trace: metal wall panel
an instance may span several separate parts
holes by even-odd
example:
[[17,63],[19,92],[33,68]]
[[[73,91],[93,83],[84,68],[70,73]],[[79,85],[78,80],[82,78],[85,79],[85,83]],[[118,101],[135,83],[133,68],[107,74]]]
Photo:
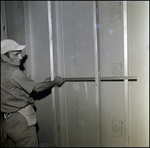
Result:
[[135,83],[129,83],[129,146],[132,147],[140,147],[138,146],[145,147],[149,147],[149,2],[147,1],[139,1],[135,2],[128,2],[128,31],[129,63],[129,75],[136,75],[137,77],[137,82]]
[[66,84],[67,90],[66,94],[67,98],[67,103],[68,127],[68,136],[69,146],[95,146],[97,145],[96,128],[96,120],[95,111],[96,113],[95,104],[95,96],[94,92],[95,87],[93,83],[73,82],[75,83],[70,83]]
[[[100,59],[101,75],[102,77],[113,76],[124,76],[124,59],[123,36],[123,23],[122,6],[122,2],[108,1],[101,1],[103,2],[99,2],[99,25],[98,23],[99,31],[99,41],[98,41],[100,49],[100,53],[99,57]],[[114,146],[118,147],[124,146],[124,91],[124,83],[122,82],[101,82],[101,120],[102,124],[101,145],[103,147],[110,146],[110,147]]]
[[[80,1],[67,1],[67,2],[55,3],[56,8],[61,9],[61,11],[57,10],[55,15],[57,16],[56,18],[52,15],[53,20],[53,24],[54,50],[54,56],[55,74],[61,75],[65,78],[94,77],[95,75],[95,61],[94,48],[93,25],[93,3],[89,1],[90,2]],[[63,87],[59,91],[56,87],[56,95],[60,101],[56,100],[57,103],[61,103],[56,105],[57,119],[57,123],[60,129],[57,133],[57,137],[61,138],[60,137],[60,132],[63,136],[61,135],[62,140],[58,139],[57,138],[58,146],[93,146],[97,146],[99,140],[97,136],[98,129],[97,124],[98,122],[95,96],[95,82],[66,82]],[[66,139],[66,143],[62,141]]]
[[[94,58],[94,51],[93,28],[93,16],[92,12],[93,12],[92,2],[86,2],[63,2],[63,30],[64,40],[65,70],[65,77],[87,77],[94,76],[95,67]],[[95,146],[97,145],[96,128],[96,117],[95,115],[96,111],[95,106],[95,93],[94,95],[95,90],[94,83],[73,82],[75,83],[66,83],[66,92],[67,108],[68,142],[68,146]]]
[[[100,45],[100,52],[101,70],[101,76],[123,76],[123,50],[123,25],[122,6],[122,2],[108,1],[106,2],[102,1],[104,2],[99,2],[99,22],[98,26],[100,29],[100,39],[98,42]],[[118,19],[113,19],[111,18],[115,18],[115,12],[117,16],[118,14]],[[119,65],[118,69],[115,64],[117,64]]]
[[94,76],[94,52],[93,31],[93,25],[92,2],[88,2],[80,1],[82,2],[77,1],[79,2],[63,2],[63,16],[64,44],[65,42],[64,46],[65,52],[64,50],[65,60],[65,69],[66,77],[87,77]]
[[149,46],[148,41],[148,12],[149,8],[148,6],[148,2],[127,2],[109,1],[105,2],[99,2],[99,20],[100,24],[98,24],[100,32],[99,31],[100,41],[99,39],[100,49],[101,73],[102,76],[137,76],[137,82],[130,82],[124,81],[124,83],[120,82],[108,83],[101,82],[101,98],[102,104],[101,108],[102,114],[101,121],[102,119],[102,146],[148,146],[149,139],[148,132],[148,109],[149,105],[148,92],[148,84],[149,80],[148,76],[149,72],[148,67],[148,54],[149,50],[147,50]]

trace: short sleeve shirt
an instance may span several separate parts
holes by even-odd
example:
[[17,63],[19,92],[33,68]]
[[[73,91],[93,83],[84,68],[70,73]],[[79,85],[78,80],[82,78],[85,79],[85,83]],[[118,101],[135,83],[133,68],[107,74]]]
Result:
[[6,113],[15,112],[16,112],[22,108],[30,104],[34,104],[35,102],[35,100],[34,99],[30,97],[30,93],[31,93],[36,84],[37,83],[33,80],[27,77],[24,72],[19,69],[19,67],[10,65],[10,64],[1,62],[1,67],[1,111]]

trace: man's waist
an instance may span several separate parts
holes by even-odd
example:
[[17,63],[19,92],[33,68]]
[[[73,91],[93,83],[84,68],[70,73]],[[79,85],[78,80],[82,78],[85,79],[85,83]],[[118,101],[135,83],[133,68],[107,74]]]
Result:
[[18,113],[20,113],[21,110],[27,108],[29,105],[31,107],[33,105],[30,104],[26,106],[21,109],[14,112],[3,112],[4,118],[5,119],[7,119],[11,117],[11,115]]
[[3,113],[4,117],[3,115],[4,119],[6,119],[10,118],[12,114],[15,114],[19,112],[11,112],[9,113]]

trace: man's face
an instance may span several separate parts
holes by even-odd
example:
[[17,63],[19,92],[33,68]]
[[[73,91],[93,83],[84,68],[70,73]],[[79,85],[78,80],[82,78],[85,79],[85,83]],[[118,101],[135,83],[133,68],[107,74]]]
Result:
[[10,51],[8,52],[9,56],[7,60],[8,63],[12,65],[19,66],[21,63],[22,58],[21,51]]

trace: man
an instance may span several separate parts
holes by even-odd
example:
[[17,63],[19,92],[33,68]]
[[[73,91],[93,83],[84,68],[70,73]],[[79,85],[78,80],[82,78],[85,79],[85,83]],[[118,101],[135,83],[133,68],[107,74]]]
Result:
[[1,111],[4,115],[3,127],[4,131],[7,135],[14,143],[16,147],[38,147],[38,139],[35,125],[37,121],[35,112],[33,108],[35,101],[32,96],[35,94],[45,91],[51,91],[52,88],[56,86],[60,87],[64,82],[64,81],[61,77],[57,77],[52,81],[48,77],[44,82],[38,83],[37,83],[33,80],[27,77],[19,68],[22,58],[21,51],[27,46],[23,45],[19,45],[16,41],[10,39],[6,39],[1,41]]

